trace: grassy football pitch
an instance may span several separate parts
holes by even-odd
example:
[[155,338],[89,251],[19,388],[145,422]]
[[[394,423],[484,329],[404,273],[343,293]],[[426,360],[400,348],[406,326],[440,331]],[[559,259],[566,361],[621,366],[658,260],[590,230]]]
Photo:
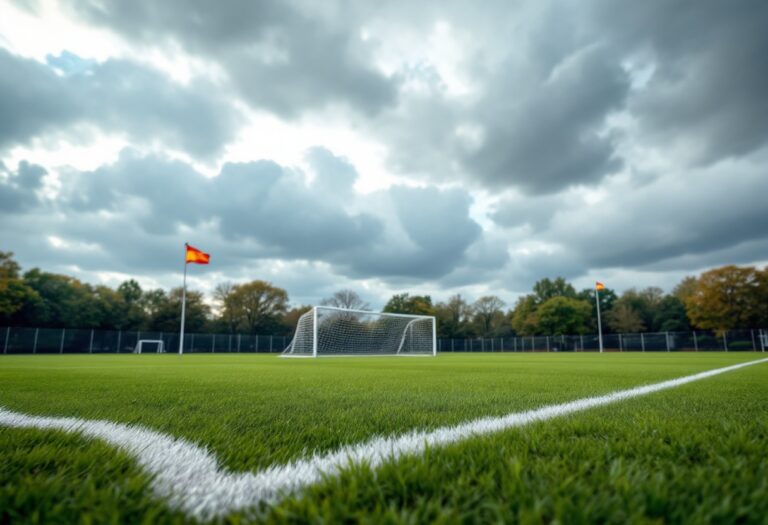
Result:
[[[190,441],[215,455],[223,469],[235,472],[257,471],[377,437],[438,428],[487,416],[498,416],[649,384],[765,357],[755,353],[625,354],[553,354],[445,354],[425,359],[371,358],[288,360],[266,355],[0,356],[0,408],[26,414],[75,417],[137,425]],[[489,435],[480,436],[387,463],[376,469],[357,464],[270,505],[265,504],[222,518],[228,522],[439,522],[452,523],[523,522],[667,522],[768,523],[768,363],[762,363],[660,392]],[[151,480],[131,456],[100,441],[55,430],[0,428],[0,523],[187,523],[190,518],[154,495]]]

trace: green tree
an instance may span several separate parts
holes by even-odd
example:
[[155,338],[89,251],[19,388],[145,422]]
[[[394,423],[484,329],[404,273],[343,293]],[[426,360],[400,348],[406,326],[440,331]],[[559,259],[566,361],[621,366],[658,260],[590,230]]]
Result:
[[613,307],[605,317],[608,326],[612,331],[622,333],[632,333],[644,331],[646,327],[641,316],[637,311],[630,301],[624,301],[622,298],[617,300]]
[[673,289],[672,294],[680,300],[684,304],[689,298],[695,294],[698,285],[698,281],[697,277],[691,276],[687,276]]
[[142,303],[142,298],[144,293],[137,281],[130,279],[120,284],[117,289],[117,292],[121,297],[125,307],[124,316],[119,326],[115,327],[121,329],[139,329],[146,325],[147,319]]
[[469,337],[475,334],[470,324],[472,313],[472,308],[459,293],[450,297],[447,302],[442,302],[437,304],[434,309],[437,320],[438,337],[450,338]]
[[240,321],[240,313],[233,298],[233,294],[235,290],[235,285],[230,282],[224,282],[219,284],[215,287],[213,297],[218,309],[219,316],[219,320],[226,328],[226,332],[231,333],[235,333]]
[[586,332],[589,324],[591,310],[589,304],[582,300],[570,297],[560,296],[554,296],[543,303],[537,308],[538,327],[540,331],[549,335],[560,335],[581,334]]
[[260,280],[256,280],[248,283],[235,285],[231,294],[228,307],[232,308],[239,321],[239,326],[251,333],[272,334],[284,331],[282,320],[287,310],[288,300],[288,294],[284,289],[274,286],[270,283]]
[[35,268],[24,273],[24,280],[27,286],[34,290],[37,294],[20,311],[24,324],[33,326],[56,327],[89,328],[101,325],[102,316],[95,301],[92,287],[71,277],[49,273]]
[[92,325],[96,328],[109,329],[125,329],[127,326],[127,320],[128,308],[122,295],[118,291],[103,285],[98,285],[93,288],[93,300],[98,319],[98,325]]
[[[587,288],[578,293],[577,298],[587,302],[590,306],[589,332],[597,332],[597,315],[596,292],[595,288]],[[602,318],[606,317],[612,309],[618,297],[614,290],[606,287],[605,289],[600,291],[599,295],[600,301],[600,309]]]
[[13,253],[0,251],[0,320],[8,324],[15,314],[23,308],[25,304],[38,299],[35,292],[28,286],[20,276],[20,267],[13,258]]
[[533,291],[538,304],[542,304],[551,298],[561,296],[563,297],[576,298],[576,292],[573,286],[562,277],[558,277],[553,280],[546,278],[540,280],[535,283],[533,287]]
[[628,305],[640,318],[645,330],[655,332],[660,330],[660,326],[655,323],[662,318],[658,317],[658,312],[663,296],[663,291],[657,287],[649,287],[639,291],[634,288],[626,290],[614,306],[614,309],[620,303]]
[[505,325],[505,317],[502,309],[505,305],[504,301],[493,295],[481,297],[474,302],[471,309],[474,313],[474,320],[477,327],[478,334],[485,337],[499,336]]
[[[179,287],[173,289],[166,295],[155,294],[154,312],[149,321],[149,330],[167,332],[179,331],[181,323],[181,313],[183,289]],[[204,301],[203,293],[192,290],[187,290],[186,295],[185,322],[185,332],[191,333],[204,331],[210,316],[210,308]]]
[[539,332],[539,325],[537,311],[537,298],[533,295],[527,295],[518,299],[514,308],[511,314],[511,325],[517,334],[526,336],[531,335],[537,335]]
[[144,319],[144,323],[141,328],[145,330],[150,330],[154,324],[154,320],[162,309],[167,308],[168,296],[164,290],[160,289],[154,289],[143,293],[139,302],[139,305],[143,312]]
[[407,293],[393,295],[386,304],[383,311],[390,313],[397,313],[417,315],[434,315],[435,311],[433,306],[431,297],[427,295],[421,296],[417,295],[411,296]]
[[766,299],[768,299],[768,279],[765,275],[765,270],[761,271],[753,267],[739,267],[731,265],[711,270],[702,274],[698,279],[695,291],[685,302],[687,314],[693,324],[699,328],[720,330],[733,329],[750,329],[765,323]]
[[675,295],[667,295],[661,301],[656,310],[654,322],[654,326],[658,327],[658,331],[689,331],[691,328],[685,309],[684,303]]

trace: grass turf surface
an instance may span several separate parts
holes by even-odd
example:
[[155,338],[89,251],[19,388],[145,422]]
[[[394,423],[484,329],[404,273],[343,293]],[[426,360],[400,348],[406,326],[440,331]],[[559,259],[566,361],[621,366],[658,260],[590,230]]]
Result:
[[[72,416],[136,423],[206,445],[232,470],[253,469],[303,456],[307,450],[328,450],[378,435],[430,428],[490,415],[499,415],[668,379],[755,359],[761,354],[528,354],[442,355],[435,359],[376,359],[280,360],[273,356],[236,355],[48,356],[4,356],[0,361],[0,406],[27,413]],[[271,508],[259,509],[255,519],[269,521],[341,520],[396,521],[651,521],[655,519],[763,523],[768,512],[768,420],[768,364],[762,364],[650,396],[431,451],[428,457],[407,459],[371,472],[361,466]],[[76,521],[90,517],[98,521],[174,521],[184,519],[150,498],[145,477],[128,459],[101,444],[62,434],[0,428],[0,457],[5,465],[0,476],[0,521]],[[90,479],[94,490],[78,492],[81,479]]]

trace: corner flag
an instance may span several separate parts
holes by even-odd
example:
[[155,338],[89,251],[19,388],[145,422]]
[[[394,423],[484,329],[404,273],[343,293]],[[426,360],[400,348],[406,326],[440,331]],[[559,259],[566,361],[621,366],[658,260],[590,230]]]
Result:
[[600,354],[604,351],[603,347],[602,330],[599,291],[604,290],[605,286],[602,282],[596,281],[595,285],[596,293],[595,297],[596,301],[596,306],[598,327],[599,347]]
[[193,247],[185,243],[186,249],[185,263],[205,264],[209,264],[210,260],[210,255],[198,249]]
[[204,252],[185,243],[185,258],[183,284],[181,321],[179,347],[179,355],[183,354],[185,321],[186,293],[186,283],[187,267],[189,263],[200,264],[209,264],[210,260],[210,254]]

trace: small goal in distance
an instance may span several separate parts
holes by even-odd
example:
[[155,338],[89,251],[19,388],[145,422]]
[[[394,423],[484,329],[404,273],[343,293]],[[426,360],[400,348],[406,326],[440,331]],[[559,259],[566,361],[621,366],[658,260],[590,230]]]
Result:
[[150,348],[154,349],[156,353],[165,353],[164,342],[161,340],[154,340],[144,339],[137,342],[135,347],[133,353],[139,354],[143,353],[145,345]]
[[381,313],[324,306],[316,306],[300,317],[293,339],[281,355],[285,357],[371,356],[436,356],[436,321],[433,316]]

